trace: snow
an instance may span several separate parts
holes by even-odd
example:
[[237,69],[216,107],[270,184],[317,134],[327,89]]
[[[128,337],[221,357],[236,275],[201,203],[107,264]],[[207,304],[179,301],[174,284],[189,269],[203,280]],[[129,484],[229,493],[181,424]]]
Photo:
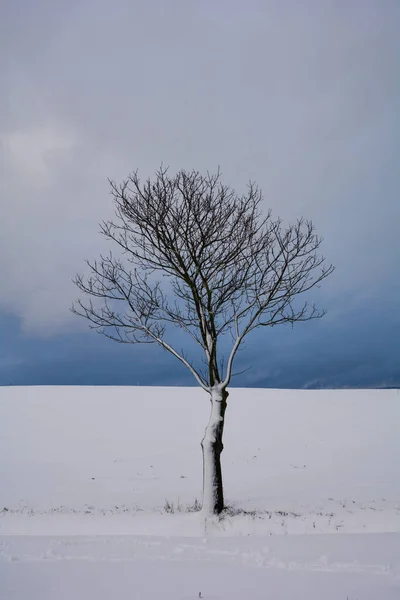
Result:
[[0,579],[4,598],[11,600],[23,598],[37,598],[41,600],[120,599],[139,600],[164,598],[168,600],[197,599],[199,592],[205,600],[279,599],[286,600],[302,599],[345,600],[369,599],[398,600],[400,566],[398,538],[396,534],[372,535],[363,536],[277,536],[268,538],[191,539],[123,536],[86,538],[82,536],[61,537],[11,538],[0,562]]
[[[101,599],[105,598],[172,599],[196,598],[233,600],[247,598],[374,600],[400,598],[400,394],[398,390],[317,391],[230,389],[225,420],[223,467],[226,501],[231,507],[225,519],[203,521],[198,512],[187,512],[186,507],[201,499],[202,463],[200,443],[209,418],[210,403],[203,390],[195,388],[148,388],[0,387],[0,600]],[[173,512],[165,512],[166,500],[173,505]]]

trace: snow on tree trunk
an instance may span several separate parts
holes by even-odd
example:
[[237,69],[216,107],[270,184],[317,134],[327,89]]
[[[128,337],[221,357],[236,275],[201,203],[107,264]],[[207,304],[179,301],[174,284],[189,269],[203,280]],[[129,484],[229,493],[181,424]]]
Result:
[[204,437],[201,443],[203,454],[203,505],[202,509],[204,516],[218,514],[224,509],[224,501],[222,475],[220,457],[223,447],[222,439],[224,424],[224,416],[227,404],[228,391],[215,386],[211,391],[210,397],[211,403],[211,412],[209,422],[205,431]]

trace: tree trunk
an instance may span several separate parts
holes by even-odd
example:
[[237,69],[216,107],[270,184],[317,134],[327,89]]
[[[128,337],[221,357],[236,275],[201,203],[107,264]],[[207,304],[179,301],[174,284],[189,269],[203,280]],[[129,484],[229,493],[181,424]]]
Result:
[[205,431],[204,437],[201,443],[203,454],[203,502],[202,511],[205,516],[218,514],[224,509],[224,499],[220,456],[223,449],[223,445],[222,441],[224,424],[224,416],[227,404],[228,392],[224,389],[220,389],[216,387],[211,390],[211,412],[209,422]]

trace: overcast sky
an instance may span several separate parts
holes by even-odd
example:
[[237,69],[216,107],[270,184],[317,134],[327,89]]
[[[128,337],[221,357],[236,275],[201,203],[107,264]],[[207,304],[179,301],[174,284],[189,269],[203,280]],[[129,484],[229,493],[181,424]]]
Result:
[[289,386],[338,385],[400,385],[400,219],[399,215],[400,163],[400,2],[396,0],[86,0],[3,0],[0,5],[0,282],[0,384],[19,383],[191,383],[190,375],[157,349],[123,347],[101,339],[68,311],[77,293],[70,280],[86,259],[94,257],[105,247],[97,224],[113,212],[106,178],[121,179],[138,167],[143,177],[151,175],[161,162],[175,169],[222,170],[225,182],[242,192],[250,178],[263,188],[265,206],[288,222],[302,215],[312,219],[324,239],[323,252],[337,269],[318,294],[318,303],[330,311],[323,320],[291,330],[261,331],[239,356],[239,364],[250,368],[235,384]]

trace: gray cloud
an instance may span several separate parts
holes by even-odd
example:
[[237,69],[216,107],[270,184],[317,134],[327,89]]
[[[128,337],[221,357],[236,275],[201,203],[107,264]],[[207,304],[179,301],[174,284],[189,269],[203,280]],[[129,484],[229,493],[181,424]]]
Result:
[[21,317],[27,332],[50,334],[78,326],[67,311],[75,292],[70,280],[86,256],[94,256],[103,247],[96,223],[111,213],[106,177],[120,178],[138,166],[146,177],[163,161],[173,168],[215,169],[220,164],[226,180],[241,190],[250,177],[262,185],[266,205],[287,220],[303,215],[312,218],[325,238],[324,251],[339,269],[323,291],[325,302],[333,308],[332,319],[349,303],[354,307],[379,290],[384,297],[387,281],[394,276],[399,223],[398,194],[400,174],[396,164],[399,148],[399,43],[400,7],[397,1],[247,1],[117,1],[27,2],[2,3],[0,31],[3,81],[0,120],[1,177],[0,260],[0,307]]

